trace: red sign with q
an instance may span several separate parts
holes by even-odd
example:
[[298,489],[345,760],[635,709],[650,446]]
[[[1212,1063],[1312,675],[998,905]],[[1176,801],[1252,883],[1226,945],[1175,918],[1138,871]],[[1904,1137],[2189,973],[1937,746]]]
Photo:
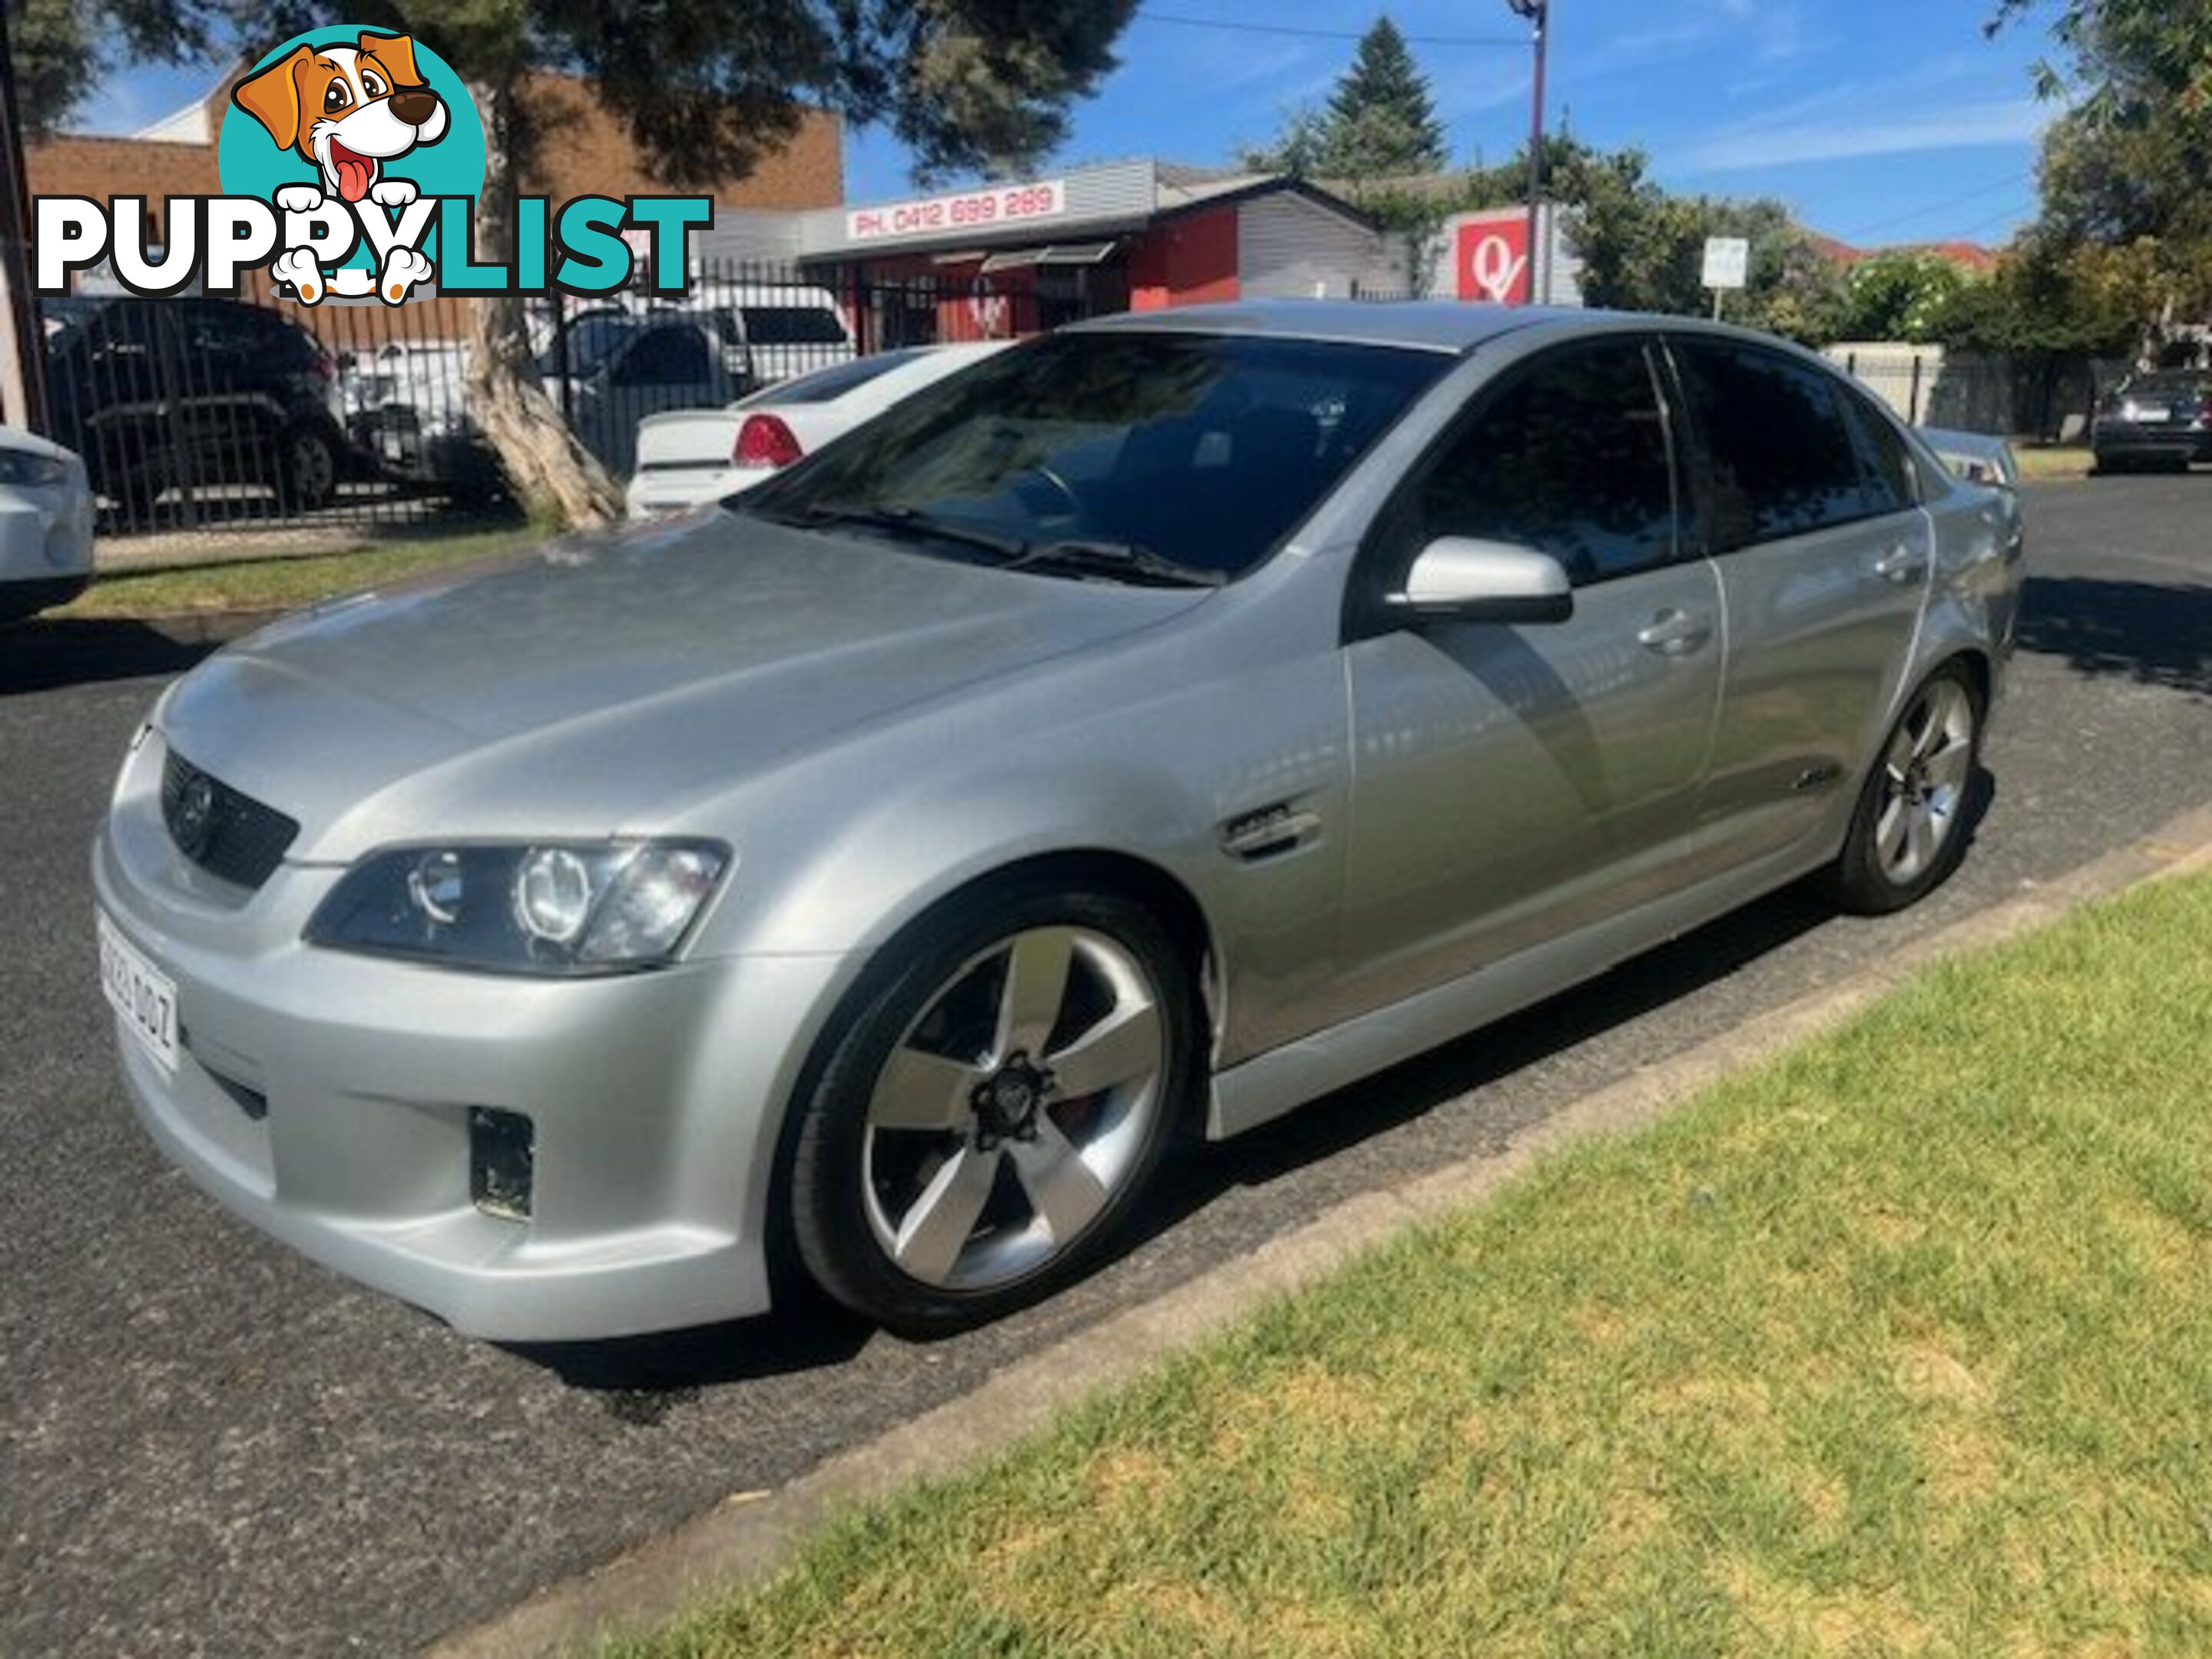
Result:
[[1463,301],[1516,305],[1528,303],[1530,293],[1529,243],[1525,211],[1462,220],[1455,230],[1455,258],[1456,296]]

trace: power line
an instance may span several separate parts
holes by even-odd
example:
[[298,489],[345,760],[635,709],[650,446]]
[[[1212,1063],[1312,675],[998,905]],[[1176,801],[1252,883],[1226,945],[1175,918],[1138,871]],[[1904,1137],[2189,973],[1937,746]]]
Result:
[[[1364,37],[1361,32],[1206,18],[1144,9],[1138,15],[1140,20],[1177,26],[1212,29],[1224,32],[1357,42]],[[1409,34],[1403,37],[1409,44],[1431,46],[1526,49],[1528,44],[1527,37],[1498,36],[1448,36]]]
[[1984,198],[1998,191],[2016,186],[2033,176],[2032,171],[2026,173],[2014,171],[1998,179],[1955,197],[1921,206],[1858,228],[1843,234],[1844,240],[1853,241],[1891,227]]

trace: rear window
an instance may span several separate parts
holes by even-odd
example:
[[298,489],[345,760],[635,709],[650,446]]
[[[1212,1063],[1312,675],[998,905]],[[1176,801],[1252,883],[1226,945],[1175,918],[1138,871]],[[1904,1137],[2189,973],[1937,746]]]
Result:
[[924,354],[918,349],[908,349],[858,359],[783,381],[743,401],[747,408],[826,402],[842,396]]
[[2202,396],[2212,392],[2212,374],[2201,371],[2166,371],[2134,375],[2123,381],[2118,390],[2130,395],[2158,394],[2172,396]]
[[747,340],[756,345],[811,344],[843,344],[848,340],[843,325],[834,311],[822,307],[788,307],[750,306],[740,307]]
[[1872,513],[1856,447],[1829,376],[1812,367],[1758,348],[1678,338],[1673,345],[1691,409],[1707,453],[1714,550],[1722,551],[1801,535],[1865,518]]

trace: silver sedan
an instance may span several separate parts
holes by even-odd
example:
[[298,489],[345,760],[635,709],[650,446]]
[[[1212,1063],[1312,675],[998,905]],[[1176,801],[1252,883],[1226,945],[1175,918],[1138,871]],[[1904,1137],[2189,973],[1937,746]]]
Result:
[[783,1260],[878,1321],[925,1333],[988,1319],[1060,1286],[1111,1251],[1180,1142],[1231,1135],[1559,990],[1782,884],[1818,873],[1850,909],[1893,910],[1941,884],[1966,850],[1979,744],[2012,648],[2021,544],[2014,496],[1954,477],[1917,436],[1820,361],[1759,336],[1678,319],[1468,307],[1308,303],[1204,307],[1084,325],[977,364],[706,514],[550,546],[491,573],[305,613],[220,653],[168,690],[130,752],[94,853],[102,969],[131,1097],[167,1153],[248,1221],[343,1271],[496,1339],[597,1338],[760,1312]]

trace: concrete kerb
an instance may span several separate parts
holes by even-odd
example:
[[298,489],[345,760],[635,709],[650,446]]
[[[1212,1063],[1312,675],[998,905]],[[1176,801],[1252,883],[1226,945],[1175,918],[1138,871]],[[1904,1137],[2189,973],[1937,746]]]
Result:
[[1683,1104],[1719,1078],[1836,1028],[1933,962],[2026,934],[2092,901],[2172,873],[2212,869],[2212,806],[2203,807],[2051,883],[1947,927],[1774,1012],[1591,1092],[1534,1127],[1502,1153],[1483,1154],[1340,1203],[1303,1227],[1007,1367],[970,1392],[832,1457],[776,1492],[733,1493],[712,1510],[589,1572],[550,1586],[495,1619],[445,1637],[427,1650],[432,1659],[499,1659],[574,1651],[610,1633],[674,1616],[701,1594],[733,1589],[771,1573],[831,1513],[969,1467],[1042,1428],[1060,1411],[1213,1335],[1273,1298],[1318,1281],[1343,1263],[1446,1212],[1480,1200],[1557,1151],[1583,1138],[1634,1129]]

